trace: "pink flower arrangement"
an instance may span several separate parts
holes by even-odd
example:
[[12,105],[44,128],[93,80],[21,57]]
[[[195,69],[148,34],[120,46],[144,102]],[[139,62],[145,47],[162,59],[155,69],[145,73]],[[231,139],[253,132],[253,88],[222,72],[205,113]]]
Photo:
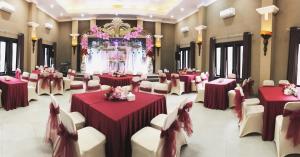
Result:
[[115,88],[111,88],[105,95],[106,99],[112,101],[122,101],[126,100],[127,96],[125,91],[119,86]]

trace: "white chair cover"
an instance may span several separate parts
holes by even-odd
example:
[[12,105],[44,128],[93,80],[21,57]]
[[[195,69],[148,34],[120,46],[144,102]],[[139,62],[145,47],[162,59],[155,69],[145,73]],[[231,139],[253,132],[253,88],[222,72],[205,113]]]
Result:
[[45,73],[41,73],[40,76],[39,80],[38,81],[38,87],[37,91],[38,95],[46,94],[50,95],[50,87],[51,85],[49,77],[49,73],[43,72]]
[[53,80],[51,82],[51,90],[52,94],[59,94],[63,95],[63,90],[64,92],[63,85],[63,74],[61,73],[54,73]]
[[286,85],[291,83],[287,80],[279,80],[279,84],[282,85]]
[[263,86],[274,86],[275,84],[273,80],[264,80],[263,82]]

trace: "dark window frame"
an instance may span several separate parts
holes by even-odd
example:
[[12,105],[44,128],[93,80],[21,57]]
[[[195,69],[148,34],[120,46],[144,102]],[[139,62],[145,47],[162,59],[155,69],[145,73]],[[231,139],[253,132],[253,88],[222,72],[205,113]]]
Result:
[[0,72],[0,75],[9,75],[11,76],[15,74],[15,71],[12,71],[12,65],[13,47],[13,43],[17,44],[16,55],[16,68],[19,67],[19,60],[20,55],[18,50],[19,46],[18,43],[18,39],[7,37],[0,36],[0,41],[2,42],[6,42],[5,57],[5,63],[4,72]]

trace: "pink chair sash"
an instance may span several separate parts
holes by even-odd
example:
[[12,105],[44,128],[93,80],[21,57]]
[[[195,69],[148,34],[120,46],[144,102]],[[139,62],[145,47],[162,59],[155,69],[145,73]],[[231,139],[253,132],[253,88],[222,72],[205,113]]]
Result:
[[294,111],[288,110],[284,110],[283,115],[284,117],[288,116],[290,117],[290,121],[286,135],[286,139],[290,139],[292,138],[294,146],[298,145],[299,143],[300,145],[300,110]]
[[21,72],[18,70],[16,70],[15,73],[15,77],[16,79],[20,79],[21,77]]
[[101,86],[99,85],[95,85],[97,86],[87,86],[87,88],[85,89],[90,90],[97,90],[101,89]]
[[175,157],[176,155],[176,131],[179,131],[180,127],[178,121],[176,121],[178,120],[174,121],[172,125],[166,130],[162,130],[160,136],[162,138],[164,138],[164,142],[163,149],[162,154],[163,152],[163,157]]
[[34,83],[38,82],[38,79],[29,78],[28,82],[29,81],[30,82],[34,82]]
[[153,91],[152,90],[151,88],[140,87],[139,90],[149,92]]
[[78,140],[78,134],[76,133],[69,133],[66,129],[62,123],[59,126],[58,132],[59,138],[58,136],[58,141],[54,149],[53,157],[73,157],[76,155],[74,154],[76,150],[75,146],[73,142]]
[[187,102],[183,108],[178,110],[178,120],[183,124],[183,128],[185,132],[186,132],[188,136],[191,136],[193,132],[192,126],[192,122],[190,117],[189,112],[192,107],[193,103],[192,102],[188,102],[188,104]]
[[249,98],[252,94],[253,96],[253,90],[254,80],[249,80],[251,81],[247,81],[247,82],[244,86],[243,84],[243,88],[242,86],[244,92],[245,98]]
[[41,87],[42,89],[49,88],[50,81],[50,77],[48,76],[40,76],[40,79],[42,79]]
[[137,81],[132,81],[132,91],[137,92],[139,91],[140,82],[139,81],[135,82]]
[[164,83],[166,81],[167,77],[165,76],[159,76],[160,82],[160,83]]
[[240,90],[236,89],[235,90],[235,94],[236,92],[234,100],[235,106],[235,111],[240,122],[242,119],[242,103],[244,100],[244,96],[242,96]]
[[50,105],[50,114],[48,120],[46,132],[46,135],[45,142],[52,142],[52,144],[54,143],[56,138],[57,138],[57,132],[59,124],[59,122],[58,115],[60,110],[59,105],[56,109],[55,107],[52,102]]
[[179,79],[179,77],[172,76],[171,79],[173,88],[174,87],[178,86],[177,85],[177,79]]
[[56,86],[58,90],[61,90],[61,83],[63,80],[63,78],[54,77],[53,80],[53,85],[54,89]]

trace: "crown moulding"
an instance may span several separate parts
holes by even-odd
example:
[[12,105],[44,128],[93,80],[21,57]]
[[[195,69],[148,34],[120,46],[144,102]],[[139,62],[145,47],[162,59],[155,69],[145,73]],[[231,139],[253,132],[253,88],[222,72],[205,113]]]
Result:
[[16,12],[15,11],[15,7],[12,5],[4,1],[0,1],[0,10],[10,13]]

